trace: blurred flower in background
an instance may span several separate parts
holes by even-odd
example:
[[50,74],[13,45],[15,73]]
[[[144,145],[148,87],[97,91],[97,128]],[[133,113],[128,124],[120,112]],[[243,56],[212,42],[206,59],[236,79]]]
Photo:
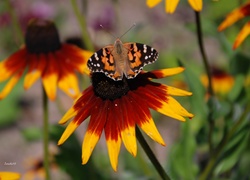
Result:
[[[96,15],[91,22],[91,24],[90,26],[96,31],[103,30],[103,28],[109,32],[111,32],[113,31],[115,26],[114,27],[115,21],[115,14],[114,10],[112,6],[106,6],[97,14]],[[102,25],[103,27],[99,26]]]
[[21,176],[19,173],[13,172],[0,172],[0,180],[20,180]]
[[24,79],[24,89],[29,89],[39,77],[41,77],[45,91],[50,99],[54,100],[56,96],[56,90],[57,86],[67,94],[73,98],[77,97],[79,93],[78,80],[76,76],[75,71],[88,74],[88,70],[86,66],[87,59],[92,55],[92,53],[81,49],[74,45],[60,42],[59,35],[57,30],[53,22],[45,20],[32,19],[29,24],[25,36],[25,44],[16,52],[0,63],[0,83],[10,78],[4,89],[0,93],[0,99],[1,99],[8,95],[14,86],[25,72],[26,68],[28,69]]
[[[10,1],[10,3],[11,8],[15,11],[15,15],[17,18],[22,30],[25,31],[25,30],[30,19],[36,18],[37,19],[53,19],[54,16],[55,18],[55,12],[53,8],[49,4],[42,1],[30,1],[30,3],[28,5],[21,0],[14,0]],[[0,16],[0,27],[8,26],[12,23],[11,20],[11,15],[10,11],[6,12],[3,12]]]
[[[215,93],[221,95],[225,95],[230,91],[234,84],[234,77],[230,75],[226,72],[216,67],[212,67],[214,68],[211,68],[212,74],[212,85]],[[201,81],[203,85],[207,88],[208,86],[208,80],[207,75],[203,74],[201,77]]]
[[165,145],[164,141],[158,131],[151,116],[149,109],[153,109],[167,116],[177,119],[181,121],[185,121],[185,117],[192,118],[193,115],[184,109],[172,96],[190,96],[192,93],[151,81],[151,79],[158,79],[177,74],[183,71],[183,68],[169,68],[171,69],[166,69],[140,73],[135,79],[127,79],[125,78],[121,81],[114,81],[106,76],[104,73],[92,73],[92,85],[86,89],[68,112],[64,116],[59,123],[62,124],[66,123],[70,118],[75,117],[68,125],[58,143],[60,145],[64,143],[67,139],[84,120],[90,116],[90,121],[84,139],[82,149],[82,163],[86,164],[89,159],[91,154],[104,129],[111,165],[115,171],[117,171],[118,157],[120,150],[122,140],[127,150],[134,156],[136,156],[137,150],[135,130],[135,126],[137,125],[150,137],[161,145]]
[[[222,31],[236,22],[241,19],[245,17],[250,15],[250,2],[249,2],[244,5],[238,8],[237,8],[227,15],[224,21],[219,25],[218,30],[221,31]],[[235,41],[233,45],[233,49],[236,49],[246,38],[250,33],[250,21],[245,24],[245,25],[242,29],[237,36]]]
[[[173,13],[174,13],[179,2],[179,0],[165,0],[165,9],[166,13],[172,14]],[[188,0],[188,1],[190,5],[194,10],[199,12],[200,11],[202,10],[202,4],[203,4],[202,0]],[[159,4],[162,0],[147,0],[147,2],[146,3],[149,8],[152,8]]]

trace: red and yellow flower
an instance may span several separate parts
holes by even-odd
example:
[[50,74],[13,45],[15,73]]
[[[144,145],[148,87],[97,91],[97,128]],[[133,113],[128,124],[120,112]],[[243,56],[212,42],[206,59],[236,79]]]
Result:
[[[179,0],[166,0],[165,3],[165,9],[166,13],[172,14],[173,13],[174,13],[177,6],[179,2]],[[200,11],[202,10],[202,6],[203,4],[202,0],[188,0],[188,1],[190,5],[194,10],[199,12]],[[159,4],[162,0],[147,0],[147,2],[146,3],[149,8],[152,8]]]
[[[228,93],[230,91],[234,84],[234,80],[233,76],[230,75],[224,71],[220,69],[216,68],[212,68],[212,83],[213,89],[216,94],[224,95]],[[203,85],[207,88],[208,86],[208,80],[207,75],[202,75],[201,77],[201,81]]]
[[[236,22],[241,19],[245,17],[250,15],[250,2],[249,2],[244,5],[238,8],[237,8],[227,15],[224,21],[219,25],[218,30],[218,31],[222,31]],[[236,49],[246,38],[250,33],[250,21],[246,23],[237,36],[233,46],[233,49]]]
[[7,96],[15,85],[24,74],[27,68],[27,73],[24,79],[24,89],[28,89],[41,77],[44,89],[51,100],[55,100],[56,94],[57,86],[67,94],[74,98],[78,96],[80,92],[78,86],[78,81],[76,75],[76,71],[82,73],[89,73],[85,63],[92,54],[91,52],[83,50],[73,45],[60,42],[57,30],[54,24],[50,21],[34,19],[29,24],[25,36],[25,44],[16,52],[6,59],[0,62],[0,82],[5,81],[10,78],[10,79],[4,88],[0,93],[0,100]]
[[90,116],[90,120],[88,126],[82,145],[82,162],[83,164],[87,163],[103,131],[104,131],[109,155],[112,168],[116,171],[117,169],[119,150],[120,152],[121,143],[123,142],[127,150],[134,156],[136,156],[137,150],[135,126],[139,126],[146,134],[161,145],[165,145],[164,141],[157,129],[153,120],[149,109],[155,110],[163,114],[181,121],[186,121],[185,117],[192,118],[193,114],[190,113],[179,104],[172,96],[189,96],[193,93],[151,81],[153,79],[157,79],[177,74],[183,71],[184,69],[180,67],[178,68],[174,68],[151,71],[152,72],[141,72],[135,79],[127,79],[125,78],[121,81],[114,81],[110,78],[106,77],[104,73],[93,73],[91,77],[92,81],[92,85],[82,92],[82,95],[77,99],[72,107],[68,110],[59,123],[64,124],[72,118],[57,144],[62,145],[83,121]]

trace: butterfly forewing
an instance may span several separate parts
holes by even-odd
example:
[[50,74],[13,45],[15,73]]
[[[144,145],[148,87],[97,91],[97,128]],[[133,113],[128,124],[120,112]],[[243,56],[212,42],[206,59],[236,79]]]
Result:
[[131,70],[138,74],[142,69],[145,65],[153,63],[158,59],[158,52],[153,48],[145,44],[135,43],[125,43],[124,46],[128,48],[129,48],[128,54],[128,58]]
[[115,70],[115,64],[113,56],[111,53],[112,46],[107,46],[103,48],[94,53],[89,59],[87,65],[91,72],[103,72],[107,75],[108,74],[114,74]]

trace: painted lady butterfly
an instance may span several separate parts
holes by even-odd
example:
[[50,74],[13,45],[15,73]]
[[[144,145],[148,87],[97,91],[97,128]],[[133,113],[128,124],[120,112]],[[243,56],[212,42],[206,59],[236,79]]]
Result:
[[115,41],[114,45],[110,45],[106,46],[93,54],[89,59],[87,65],[91,72],[104,72],[107,77],[111,78],[116,81],[123,79],[123,74],[128,79],[133,79],[138,75],[145,65],[153,63],[157,60],[158,56],[158,52],[153,48],[147,45],[138,43],[122,43],[119,38]]

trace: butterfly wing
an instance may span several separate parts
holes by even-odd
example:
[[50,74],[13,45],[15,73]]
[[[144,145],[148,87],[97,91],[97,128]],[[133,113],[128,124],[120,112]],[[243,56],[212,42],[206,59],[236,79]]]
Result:
[[94,53],[89,59],[87,63],[88,68],[89,68],[92,73],[95,72],[102,72],[106,74],[106,76],[107,76],[113,79],[113,76],[115,72],[115,64],[113,55],[111,53],[114,47],[111,45],[103,48]]
[[133,73],[129,72],[127,72],[127,78],[131,79],[137,76],[143,68],[146,65],[154,63],[158,58],[158,52],[153,48],[147,45],[138,43],[126,43],[125,42],[124,47],[128,49],[128,60],[130,69],[134,72]]

